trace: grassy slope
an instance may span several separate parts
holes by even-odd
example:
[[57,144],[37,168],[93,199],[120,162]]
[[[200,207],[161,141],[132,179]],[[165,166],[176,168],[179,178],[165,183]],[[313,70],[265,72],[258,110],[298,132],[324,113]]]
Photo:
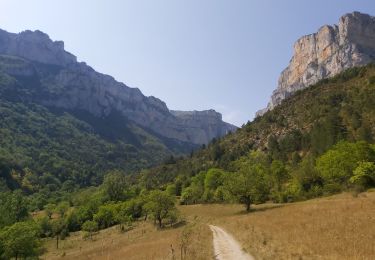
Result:
[[181,259],[181,251],[182,235],[187,229],[191,230],[188,240],[186,258],[183,259],[197,259],[201,260],[210,259],[212,254],[212,249],[210,246],[212,239],[211,233],[207,225],[194,221],[193,217],[189,217],[189,223],[196,223],[193,225],[189,225],[158,231],[150,222],[137,222],[134,229],[121,234],[116,226],[102,231],[98,234],[94,235],[93,241],[89,240],[83,240],[81,232],[73,233],[70,237],[65,240],[60,242],[60,249],[55,250],[55,240],[51,239],[47,240],[46,245],[47,253],[40,258],[45,259],[60,259],[64,255],[64,259],[145,259],[172,259],[172,248],[175,259]]
[[260,259],[371,259],[375,254],[375,248],[373,244],[375,231],[375,192],[362,194],[356,199],[350,194],[344,194],[302,202],[287,204],[269,204],[259,205],[249,214],[244,214],[241,205],[202,205],[190,206],[185,209],[187,214],[197,214],[209,222],[223,227],[241,242],[245,250]]
[[[210,223],[223,227],[242,243],[244,249],[260,259],[369,259],[375,255],[375,249],[373,245],[375,230],[375,192],[361,193],[357,198],[346,193],[329,197],[288,204],[266,204],[255,206],[253,212],[245,214],[241,205],[203,205],[181,206],[180,210],[189,223],[196,223],[189,241],[188,259],[210,259],[212,255],[212,236],[206,224]],[[53,259],[58,258],[65,252],[65,259],[140,259],[171,259],[171,244],[175,251],[176,258],[180,260],[179,247],[181,240],[181,234],[185,227],[158,231],[149,223],[139,222],[135,229],[127,233],[121,234],[114,228],[102,231],[94,237],[94,241],[83,241],[79,232],[62,242],[62,248],[57,251],[54,248],[54,240],[49,240],[47,244],[48,253],[44,255],[42,259]]]

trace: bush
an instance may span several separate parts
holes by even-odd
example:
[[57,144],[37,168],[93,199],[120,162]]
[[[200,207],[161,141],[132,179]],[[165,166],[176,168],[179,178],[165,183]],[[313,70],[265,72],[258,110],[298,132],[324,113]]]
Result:
[[86,221],[82,226],[82,230],[86,232],[86,235],[84,236],[89,236],[91,240],[92,238],[93,233],[98,231],[98,223],[95,221]]
[[100,206],[98,211],[93,217],[94,221],[96,221],[101,229],[107,228],[117,223],[116,218],[116,206],[113,204],[109,204],[101,206]]
[[349,182],[364,189],[375,185],[375,166],[374,162],[360,162],[357,168],[354,170],[353,175],[350,179]]

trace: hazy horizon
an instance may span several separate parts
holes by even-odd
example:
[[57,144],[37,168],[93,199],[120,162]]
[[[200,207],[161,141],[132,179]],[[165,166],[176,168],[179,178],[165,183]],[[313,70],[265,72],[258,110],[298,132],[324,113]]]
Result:
[[39,0],[32,2],[0,0],[1,5],[0,28],[15,33],[25,30],[40,30],[48,34],[52,40],[61,40],[65,42],[65,49],[75,55],[99,72],[110,75],[129,86],[138,88],[147,96],[154,96],[164,101],[171,110],[197,110],[214,109],[223,114],[223,119],[238,126],[252,119],[256,111],[265,107],[272,92],[276,87],[279,74],[287,66],[292,54],[293,43],[303,35],[314,33],[325,24],[336,24],[340,16],[350,12],[357,11],[375,15],[375,5],[372,0],[354,1],[346,1],[345,6],[341,6],[342,0],[329,1],[317,0],[311,5],[293,0],[280,2],[264,1],[191,1],[187,2],[167,0],[159,1],[73,1],[55,2]]

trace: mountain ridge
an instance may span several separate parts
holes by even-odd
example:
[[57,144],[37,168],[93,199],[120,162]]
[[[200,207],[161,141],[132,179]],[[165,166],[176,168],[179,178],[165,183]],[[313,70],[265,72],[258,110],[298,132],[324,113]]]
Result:
[[53,85],[60,89],[59,95],[50,95],[39,101],[44,105],[65,109],[79,109],[87,111],[98,117],[106,116],[114,110],[121,112],[124,116],[142,127],[148,128],[162,136],[197,145],[206,144],[213,138],[221,136],[237,128],[233,125],[223,122],[220,115],[216,121],[208,120],[201,120],[197,122],[192,117],[190,121],[182,120],[171,113],[166,104],[158,98],[144,96],[138,88],[132,88],[123,83],[117,81],[111,76],[97,72],[84,62],[77,62],[76,56],[64,50],[64,43],[60,41],[52,41],[47,34],[40,31],[26,31],[16,34],[0,30],[0,54],[21,57],[28,63],[26,67],[30,67],[48,64],[54,66],[55,72],[48,75],[44,79],[37,69],[30,68],[11,72],[23,77],[31,77],[35,76],[43,78],[44,84]]

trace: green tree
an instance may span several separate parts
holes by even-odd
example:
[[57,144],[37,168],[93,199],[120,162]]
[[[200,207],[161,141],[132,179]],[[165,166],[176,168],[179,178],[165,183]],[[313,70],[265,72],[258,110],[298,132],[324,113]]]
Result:
[[53,235],[56,239],[56,247],[58,250],[59,246],[59,240],[64,238],[66,236],[67,230],[67,226],[64,220],[65,219],[59,218],[51,221],[52,233]]
[[225,173],[223,170],[215,168],[212,168],[208,170],[205,176],[204,183],[204,185],[205,189],[214,190],[218,189],[217,188],[223,184],[223,178]]
[[13,223],[21,221],[27,219],[29,215],[28,213],[27,206],[28,204],[26,198],[22,195],[21,191],[18,190],[13,192],[6,192],[0,193],[0,228],[8,225],[12,225]]
[[375,163],[373,162],[360,162],[355,170],[353,175],[350,179],[350,183],[352,183],[362,187],[365,188],[375,185]]
[[187,187],[188,188],[183,189],[180,200],[181,204],[185,204],[186,205],[191,204],[195,204],[201,201],[202,197],[204,193],[204,189],[202,185],[196,183],[192,183],[191,186]]
[[169,184],[166,189],[166,191],[169,195],[176,196],[176,185],[174,184]]
[[54,211],[55,211],[56,207],[56,205],[51,203],[50,203],[46,205],[45,204],[44,209],[45,213],[48,218],[51,219]]
[[243,158],[237,162],[238,171],[226,179],[226,186],[230,192],[239,202],[244,204],[247,212],[251,211],[250,210],[250,205],[254,203],[261,202],[265,201],[269,192],[269,188],[266,177],[269,173],[268,172],[267,163],[263,154],[256,152],[252,152],[248,157]]
[[368,143],[362,141],[356,143],[340,142],[331,149],[318,158],[316,165],[319,172],[323,178],[326,183],[338,183],[342,184],[347,185],[350,178],[353,174],[354,169],[357,168],[358,164],[362,161],[375,161],[375,152]]
[[105,193],[108,197],[110,201],[121,201],[126,199],[127,197],[126,191],[127,187],[127,183],[124,174],[118,171],[114,171],[107,174],[104,179],[102,186]]
[[37,225],[33,222],[17,222],[11,226],[4,228],[0,233],[0,242],[3,246],[2,256],[6,259],[16,258],[14,259],[22,258],[26,258],[38,256],[40,253],[40,248],[41,244],[39,240],[39,230]]
[[49,237],[53,235],[52,226],[51,220],[46,216],[43,217],[38,219],[37,222],[39,226],[41,237]]
[[[290,198],[283,198],[284,201],[296,200],[299,199],[319,196],[322,191],[323,181],[321,176],[317,170],[315,166],[315,159],[313,155],[307,154],[291,174],[293,178],[291,182],[288,183],[287,196]],[[333,192],[336,188],[335,184],[331,186],[326,188],[326,192]]]
[[98,211],[93,217],[94,221],[96,221],[101,229],[107,228],[115,224],[116,224],[116,205],[112,204],[108,204],[106,205],[100,206]]
[[277,139],[274,135],[270,135],[268,139],[267,145],[268,151],[272,158],[276,159],[280,159],[281,157],[280,147]]
[[273,183],[273,185],[278,192],[282,191],[281,190],[282,183],[287,179],[287,171],[284,165],[281,161],[277,160],[273,160],[271,164],[271,175]]
[[96,221],[92,221],[88,220],[89,221],[84,222],[82,226],[82,230],[88,233],[88,234],[90,238],[91,240],[92,238],[93,233],[94,233],[98,231],[98,223]]
[[137,219],[141,217],[144,213],[144,204],[146,203],[147,199],[146,200],[141,197],[137,197],[125,202],[121,203],[119,209],[119,213],[123,215],[127,215],[131,217],[133,219]]
[[58,213],[60,217],[60,218],[64,218],[70,207],[69,203],[65,201],[64,201],[60,203],[59,203],[55,209],[56,213]]
[[174,214],[176,210],[174,198],[175,197],[171,196],[165,192],[158,190],[153,190],[155,191],[151,191],[148,197],[149,201],[147,202],[145,206],[147,210],[153,217],[156,221],[158,221],[159,228],[162,228],[163,224],[163,220],[169,217]]

